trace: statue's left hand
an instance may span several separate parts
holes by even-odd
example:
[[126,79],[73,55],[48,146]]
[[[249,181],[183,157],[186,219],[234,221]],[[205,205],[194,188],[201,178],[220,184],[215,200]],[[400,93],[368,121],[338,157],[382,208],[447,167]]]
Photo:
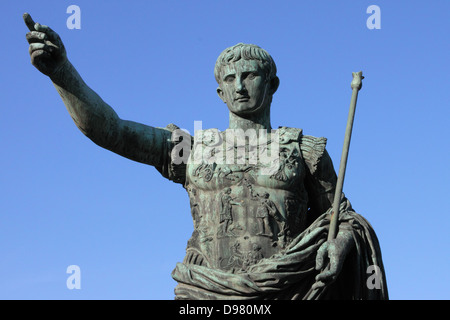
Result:
[[[316,258],[316,270],[322,270],[316,277],[316,282],[313,286],[313,289],[325,286],[325,285],[334,282],[341,271],[343,264],[348,253],[354,247],[354,242],[351,232],[343,230],[339,232],[335,239],[325,242],[319,247]],[[329,267],[325,268],[327,260]]]

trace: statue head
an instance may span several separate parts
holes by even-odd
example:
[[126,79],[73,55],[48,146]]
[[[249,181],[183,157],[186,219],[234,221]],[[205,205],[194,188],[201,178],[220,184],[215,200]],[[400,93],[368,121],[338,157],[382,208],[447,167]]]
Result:
[[227,105],[230,111],[241,116],[257,113],[269,109],[272,97],[279,85],[279,80],[276,74],[276,66],[271,56],[263,49],[255,45],[240,43],[236,45],[226,49],[221,53],[216,62],[214,73],[219,86],[217,90],[219,96]]
[[233,63],[242,59],[245,60],[253,60],[257,61],[260,67],[266,74],[269,79],[277,77],[276,76],[277,69],[274,61],[268,52],[260,47],[256,45],[250,44],[239,43],[235,45],[226,49],[221,53],[216,61],[214,72],[215,77],[216,81],[220,84],[221,80],[221,74],[222,67]]

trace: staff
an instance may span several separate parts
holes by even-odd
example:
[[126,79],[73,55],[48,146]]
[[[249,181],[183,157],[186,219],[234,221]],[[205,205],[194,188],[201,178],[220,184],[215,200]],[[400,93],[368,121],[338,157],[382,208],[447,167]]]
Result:
[[329,241],[335,238],[337,233],[338,220],[340,203],[343,186],[349,149],[352,131],[355,112],[358,93],[362,86],[362,79],[365,79],[362,75],[362,71],[358,72],[352,72],[353,79],[351,83],[352,93],[350,107],[346,129],[343,148],[337,182],[331,216],[330,226],[328,236],[328,241]]
[[[353,79],[351,83],[352,93],[351,101],[346,130],[343,149],[335,192],[331,215],[331,218],[328,236],[328,241],[332,240],[337,236],[339,210],[342,191],[350,143],[352,130],[358,92],[362,86],[361,80],[365,77],[362,76],[362,71],[358,72],[352,72]],[[308,300],[316,300],[323,292],[323,286],[316,286],[317,282],[315,283],[309,291],[306,296]]]

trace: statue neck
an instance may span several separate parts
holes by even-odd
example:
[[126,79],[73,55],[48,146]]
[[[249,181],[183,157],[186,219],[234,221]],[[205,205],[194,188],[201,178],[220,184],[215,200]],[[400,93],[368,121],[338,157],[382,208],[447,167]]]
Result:
[[231,112],[229,114],[229,129],[243,129],[244,131],[248,129],[253,129],[258,132],[260,129],[264,129],[271,130],[270,115],[270,111],[268,107],[264,113],[265,114],[253,115],[245,116],[245,118],[235,114]]

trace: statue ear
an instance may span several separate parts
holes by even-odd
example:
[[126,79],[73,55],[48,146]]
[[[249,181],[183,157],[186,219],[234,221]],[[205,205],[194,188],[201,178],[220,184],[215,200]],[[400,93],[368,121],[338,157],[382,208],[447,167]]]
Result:
[[225,103],[226,103],[226,102],[223,91],[219,86],[217,89],[217,93],[222,101]]
[[277,90],[279,86],[280,82],[279,78],[275,76],[275,77],[270,80],[270,84],[271,94],[273,95]]

